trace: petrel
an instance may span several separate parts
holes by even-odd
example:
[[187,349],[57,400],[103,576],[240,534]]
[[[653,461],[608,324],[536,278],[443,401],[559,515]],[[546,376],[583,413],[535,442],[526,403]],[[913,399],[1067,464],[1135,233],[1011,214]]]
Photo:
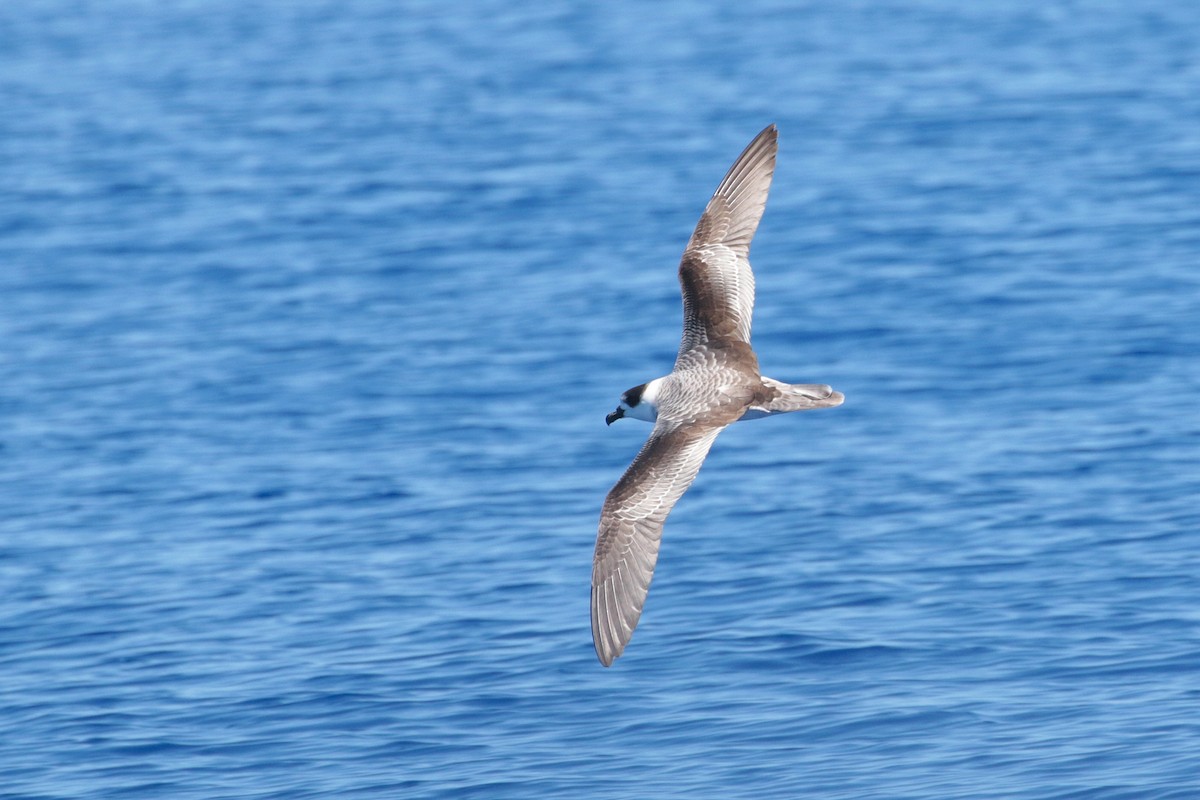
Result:
[[654,423],[654,428],[635,459],[608,494],[602,507],[593,563],[591,598],[592,635],[598,659],[607,667],[623,653],[640,618],[657,560],[664,520],[694,479],[717,435],[732,422],[790,412],[840,406],[845,396],[824,384],[787,384],[761,375],[750,341],[755,281],[748,258],[750,244],[764,209],[776,161],[777,129],[772,124],[756,136],[730,168],[707,205],[685,249],[679,269],[684,315],[682,340],[672,372],[624,392],[617,408],[606,416],[607,425],[626,416]]

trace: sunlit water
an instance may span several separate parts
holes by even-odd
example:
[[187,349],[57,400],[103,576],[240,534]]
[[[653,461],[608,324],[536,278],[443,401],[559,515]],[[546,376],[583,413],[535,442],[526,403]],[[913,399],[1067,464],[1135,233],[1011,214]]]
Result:
[[[1194,798],[1200,796],[1200,401],[1200,6],[1187,2],[1142,4],[940,2],[526,5],[510,3],[64,2],[5,3],[0,9],[0,789],[4,797],[237,798]],[[737,152],[769,121],[782,129],[777,181],[753,252],[760,287],[754,340],[766,373],[785,380],[829,382],[848,396],[841,409],[740,424],[726,432],[670,521],[644,619],[625,657],[605,671],[592,654],[586,598],[600,501],[649,430],[635,421],[603,425],[621,390],[669,370],[680,332],[676,260],[706,199]]]

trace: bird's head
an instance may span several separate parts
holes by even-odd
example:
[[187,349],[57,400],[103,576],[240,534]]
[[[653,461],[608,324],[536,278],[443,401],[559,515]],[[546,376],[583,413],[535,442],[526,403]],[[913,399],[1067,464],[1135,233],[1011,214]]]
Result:
[[618,407],[606,416],[606,424],[610,425],[617,420],[626,417],[652,422],[657,420],[657,398],[662,379],[660,378],[632,388],[622,394]]

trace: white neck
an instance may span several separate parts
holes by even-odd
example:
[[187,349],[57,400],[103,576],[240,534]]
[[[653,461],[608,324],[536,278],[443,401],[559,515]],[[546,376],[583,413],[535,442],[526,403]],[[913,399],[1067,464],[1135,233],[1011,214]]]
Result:
[[658,401],[665,379],[660,377],[647,383],[642,393],[640,401],[637,406],[627,410],[625,416],[650,422],[655,422],[657,418]]

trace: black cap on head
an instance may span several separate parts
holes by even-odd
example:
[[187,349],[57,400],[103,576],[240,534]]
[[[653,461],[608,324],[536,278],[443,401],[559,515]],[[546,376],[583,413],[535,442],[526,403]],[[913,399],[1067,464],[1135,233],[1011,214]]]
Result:
[[636,407],[640,402],[647,384],[643,384],[632,388],[623,393],[622,400],[625,404],[631,408]]

